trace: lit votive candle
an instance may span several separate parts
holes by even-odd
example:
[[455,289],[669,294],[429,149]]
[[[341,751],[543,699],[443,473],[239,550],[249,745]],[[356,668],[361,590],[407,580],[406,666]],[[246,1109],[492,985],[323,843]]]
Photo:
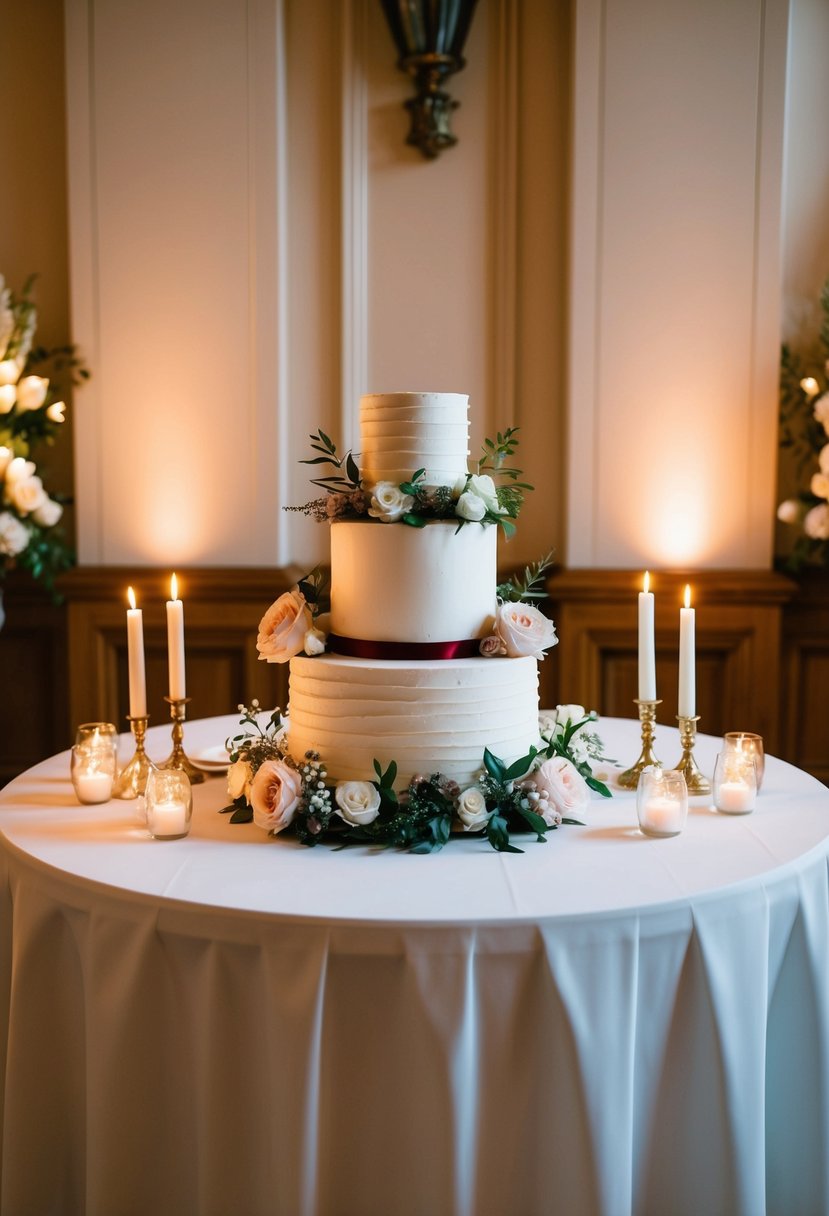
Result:
[[115,754],[110,746],[92,748],[76,745],[71,751],[71,778],[76,795],[82,804],[98,804],[110,800],[115,776]]
[[152,809],[152,818],[150,826],[153,835],[166,837],[184,835],[186,831],[187,809],[186,804],[181,801],[170,801],[155,804]]
[[743,781],[721,782],[717,793],[716,804],[718,810],[731,813],[746,813],[754,809],[756,796],[755,791],[749,784]]
[[640,829],[646,835],[658,837],[668,837],[680,834],[685,824],[688,807],[687,787],[683,774],[674,770],[665,770],[655,767],[645,769],[640,776],[637,794],[637,812]]
[[656,835],[674,835],[680,833],[682,826],[682,805],[676,798],[662,797],[653,797],[645,802],[640,820],[640,825],[644,831]]
[[736,750],[726,749],[718,754],[714,771],[713,790],[714,804],[717,810],[731,814],[744,814],[753,811],[755,807],[757,788],[757,780],[755,764],[753,756]]
[[189,779],[182,770],[155,769],[149,773],[145,795],[146,823],[150,834],[157,839],[173,839],[185,836],[189,833],[192,807],[192,794]]

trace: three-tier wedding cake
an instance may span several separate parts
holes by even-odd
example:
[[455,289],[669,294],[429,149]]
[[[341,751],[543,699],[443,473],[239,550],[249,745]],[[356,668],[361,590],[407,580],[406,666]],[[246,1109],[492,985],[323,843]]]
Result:
[[[439,771],[463,784],[480,770],[484,748],[489,747],[509,764],[538,740],[538,682],[536,657],[481,657],[480,642],[492,634],[496,611],[496,524],[451,515],[405,527],[398,503],[385,501],[380,493],[379,509],[361,518],[333,518],[331,529],[330,630],[326,653],[291,657],[288,746],[297,761],[310,749],[325,755],[329,776],[339,780],[368,778],[377,759],[383,766],[395,759],[404,782],[415,773]],[[360,402],[362,485],[398,487],[420,470],[419,492],[445,488],[457,496],[465,491],[468,475],[468,397],[450,393],[397,393],[365,395]]]

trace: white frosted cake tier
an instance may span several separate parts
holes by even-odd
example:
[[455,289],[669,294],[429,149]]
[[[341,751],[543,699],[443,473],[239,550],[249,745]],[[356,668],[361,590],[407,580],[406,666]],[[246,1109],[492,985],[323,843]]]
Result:
[[485,637],[490,631],[496,607],[497,526],[469,523],[458,529],[457,520],[430,522],[422,528],[364,520],[334,522],[331,527],[331,628],[333,635],[379,642],[433,643]]
[[535,658],[480,658],[440,661],[376,661],[327,655],[313,658],[298,655],[290,663],[288,746],[294,759],[300,761],[308,750],[320,752],[331,780],[374,780],[374,759],[386,767],[391,760],[398,762],[397,788],[404,788],[414,774],[440,772],[464,785],[480,773],[485,747],[509,764],[526,753],[531,744],[538,744],[538,672]]
[[467,472],[468,442],[468,395],[452,393],[390,393],[363,395],[360,405],[361,452],[360,457],[361,475],[366,486],[384,480],[397,484],[408,479],[420,468],[425,468],[422,485],[452,485]]

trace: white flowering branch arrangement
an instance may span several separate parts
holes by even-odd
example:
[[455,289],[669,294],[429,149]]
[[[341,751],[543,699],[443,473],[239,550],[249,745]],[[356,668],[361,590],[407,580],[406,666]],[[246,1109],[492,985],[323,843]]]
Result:
[[495,851],[521,853],[510,837],[514,834],[532,834],[539,843],[562,824],[579,824],[591,798],[591,790],[609,798],[609,788],[592,775],[591,760],[603,760],[601,739],[591,727],[597,719],[579,706],[559,706],[555,714],[540,721],[540,744],[509,766],[485,748],[482,767],[473,783],[465,787],[439,773],[414,775],[400,793],[395,789],[399,766],[392,760],[385,768],[375,759],[373,780],[330,782],[324,760],[313,750],[297,761],[288,750],[286,723],[277,708],[262,727],[257,701],[249,708],[239,706],[245,731],[226,742],[231,761],[227,776],[229,803],[221,813],[230,813],[232,823],[253,821],[268,834],[292,833],[305,845],[358,843],[425,853],[437,851],[452,839],[471,833],[485,837]]
[[68,376],[71,383],[78,383],[90,376],[70,345],[50,350],[33,345],[37,324],[37,311],[30,295],[35,276],[29,278],[18,296],[11,292],[0,274],[0,578],[15,565],[20,565],[51,589],[56,575],[73,564],[74,558],[58,526],[67,499],[61,494],[48,495],[30,453],[35,444],[52,444],[66,417],[66,402],[56,399],[53,379],[34,373],[34,369]]
[[829,278],[821,293],[820,304],[823,316],[816,348],[807,355],[794,354],[786,344],[782,347],[780,390],[780,446],[792,452],[800,473],[809,475],[808,488],[779,505],[777,515],[782,522],[795,526],[801,532],[785,565],[795,572],[807,564],[829,567]]
[[400,523],[414,527],[422,527],[435,518],[456,520],[459,529],[468,523],[493,524],[500,526],[507,537],[512,537],[526,491],[534,487],[519,480],[522,471],[509,464],[518,445],[517,428],[508,428],[493,440],[486,438],[475,473],[462,474],[453,485],[427,486],[423,484],[425,469],[416,469],[409,478],[397,484],[386,480],[367,486],[351,451],[338,457],[335,443],[321,430],[310,436],[311,447],[316,455],[299,463],[330,468],[324,476],[312,479],[312,484],[325,491],[324,495],[301,506],[285,509],[302,512],[322,522],[364,517],[386,523]]

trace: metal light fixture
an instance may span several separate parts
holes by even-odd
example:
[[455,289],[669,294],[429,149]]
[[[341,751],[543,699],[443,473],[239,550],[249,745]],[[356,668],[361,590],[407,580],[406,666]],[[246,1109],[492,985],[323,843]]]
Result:
[[425,157],[434,158],[458,141],[450,127],[451,112],[460,105],[443,88],[446,78],[466,66],[462,53],[476,5],[477,0],[380,0],[399,55],[397,66],[411,76],[416,83],[417,95],[404,103],[411,115],[411,126],[406,142],[419,148]]

